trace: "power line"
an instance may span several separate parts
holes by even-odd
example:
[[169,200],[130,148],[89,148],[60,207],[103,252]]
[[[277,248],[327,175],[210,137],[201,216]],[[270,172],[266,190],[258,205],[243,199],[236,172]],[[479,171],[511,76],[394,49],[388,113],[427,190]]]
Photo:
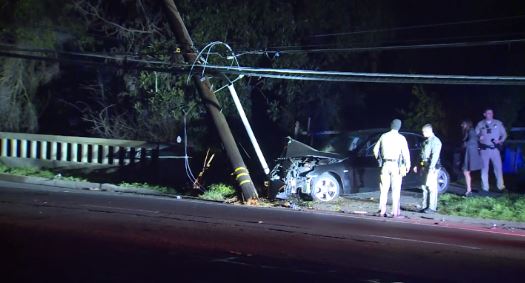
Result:
[[288,54],[313,53],[338,53],[342,52],[353,53],[375,51],[407,50],[418,49],[434,49],[439,48],[468,47],[491,46],[508,44],[519,43],[525,43],[525,38],[518,38],[520,39],[503,40],[468,42],[439,43],[427,44],[405,45],[380,46],[370,47],[359,47],[337,48],[300,49],[272,50],[241,51],[237,56],[252,55],[258,55],[275,54],[273,55]]
[[[430,84],[493,85],[525,85],[525,77],[511,76],[476,76],[454,75],[432,75],[410,74],[371,73],[359,72],[345,72],[323,71],[292,69],[276,69],[227,66],[207,65],[194,65],[193,68],[204,69],[211,73],[241,75],[253,77],[259,77],[280,79],[316,81],[341,82],[395,83]],[[187,65],[171,64],[166,62],[131,59],[122,62],[121,58],[117,58],[109,56],[100,55],[97,59],[103,58],[111,62],[70,59],[63,59],[55,57],[8,52],[0,51],[0,56],[11,57],[35,60],[64,61],[86,64],[103,65],[109,65],[121,68],[134,68],[143,70],[183,74],[187,73],[191,67]],[[135,64],[131,66],[125,64],[127,62]],[[88,57],[90,60],[94,57]]]
[[260,68],[242,67],[238,68],[232,67],[207,65],[206,69],[213,70],[223,73],[257,77],[262,77],[280,79],[307,80],[314,81],[349,82],[393,83],[433,84],[464,84],[487,85],[525,85],[525,77],[511,76],[476,76],[454,75],[431,75],[409,74],[374,73],[356,72],[345,72],[323,71],[304,70],[294,69],[276,69]]
[[188,70],[188,66],[168,63],[161,61],[155,61],[131,58],[123,56],[118,57],[114,57],[106,55],[86,54],[78,53],[71,57],[58,56],[59,52],[51,55],[42,55],[26,54],[19,52],[8,52],[0,50],[0,57],[6,57],[33,60],[39,60],[51,62],[58,62],[76,64],[87,66],[106,66],[125,69],[138,69],[148,71],[169,72],[167,73],[185,74]]
[[[364,30],[349,32],[332,33],[312,35],[308,36],[309,38],[337,36],[357,34],[384,32],[403,30],[417,29],[435,27],[447,26],[463,24],[469,24],[489,22],[499,21],[520,19],[525,18],[525,15],[517,15],[515,16],[500,17],[494,18],[484,19],[470,20],[464,21],[448,22],[433,24],[429,24],[388,28],[378,29]],[[303,45],[297,45],[274,46],[268,46],[263,49],[284,49],[290,47],[296,48],[299,47],[311,47],[326,46],[323,44]]]
[[[289,54],[314,53],[355,53],[375,51],[409,50],[420,49],[455,48],[453,47],[464,48],[469,47],[492,46],[510,44],[516,44],[525,43],[525,38],[517,38],[517,39],[482,41],[459,42],[403,45],[380,46],[366,47],[325,48],[309,49],[266,50],[241,51],[237,53],[236,57],[248,55],[266,55],[270,54],[274,55]],[[84,56],[104,59],[108,59],[108,55],[103,55],[96,53],[59,51],[47,49],[26,48],[22,48],[15,45],[3,44],[0,43],[0,48],[5,48],[9,50],[33,52],[37,52],[57,54],[77,56]],[[119,54],[121,60],[132,60],[132,58],[137,58],[141,54],[125,54]],[[209,52],[208,55],[222,55],[215,52]],[[115,59],[115,57],[111,57],[111,59]]]
[[525,18],[525,15],[518,15],[516,16],[512,16],[495,18],[472,20],[464,21],[448,22],[433,24],[416,25],[412,26],[406,26],[390,28],[379,29],[365,30],[349,32],[345,32],[322,34],[317,34],[309,37],[326,37],[339,36],[360,34],[371,33],[387,32],[396,31],[416,29],[429,28],[447,26],[467,24],[481,23],[508,20]]
[[[442,40],[456,40],[473,39],[477,39],[498,40],[496,39],[489,39],[492,37],[497,37],[501,39],[502,37],[517,36],[521,36],[525,35],[525,32],[515,32],[511,33],[506,33],[471,35],[454,36],[442,37],[433,37],[405,39],[397,40],[383,41],[383,43],[408,43],[428,41],[434,42]],[[338,43],[325,43],[323,44],[302,44],[292,45],[270,46],[263,49],[266,50],[270,50],[274,51],[277,50],[281,51],[298,49],[303,50],[310,48],[324,47],[333,48],[337,48]],[[347,44],[362,43],[361,41],[350,41],[344,43]],[[449,43],[448,41],[443,43]],[[505,39],[508,40],[513,40],[511,39]]]

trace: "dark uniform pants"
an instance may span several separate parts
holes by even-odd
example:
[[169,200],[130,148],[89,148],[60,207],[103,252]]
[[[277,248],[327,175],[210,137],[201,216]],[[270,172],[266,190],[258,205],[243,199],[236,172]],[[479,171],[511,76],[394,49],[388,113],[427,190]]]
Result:
[[424,183],[422,185],[423,196],[422,205],[422,209],[426,209],[428,208],[432,210],[437,210],[438,196],[438,170],[434,169],[424,170],[423,179]]

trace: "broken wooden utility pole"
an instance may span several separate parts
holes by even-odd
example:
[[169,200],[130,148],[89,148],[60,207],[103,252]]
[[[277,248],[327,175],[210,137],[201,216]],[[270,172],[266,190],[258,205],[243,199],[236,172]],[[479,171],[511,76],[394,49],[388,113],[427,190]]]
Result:
[[[212,118],[233,168],[233,174],[238,184],[242,190],[244,201],[249,203],[258,199],[258,195],[235,141],[228,124],[224,116],[221,111],[221,107],[214,93],[211,91],[210,84],[206,76],[201,76],[199,72],[193,72],[192,77],[193,81],[197,88],[202,99],[206,106],[208,112]],[[191,38],[184,24],[180,14],[173,0],[163,0],[167,10],[167,15],[179,46],[186,62],[191,64],[197,61],[197,53],[195,49]]]

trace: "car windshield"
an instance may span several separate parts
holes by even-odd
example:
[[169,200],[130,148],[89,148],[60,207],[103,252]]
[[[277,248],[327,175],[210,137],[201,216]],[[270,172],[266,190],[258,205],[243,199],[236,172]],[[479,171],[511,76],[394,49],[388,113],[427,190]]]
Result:
[[508,140],[525,140],[525,127],[521,127],[519,128],[512,128],[510,131],[509,135]]
[[360,149],[370,138],[372,136],[377,132],[375,131],[354,131],[356,132],[343,133],[336,136],[331,139],[320,148],[321,151],[333,153],[338,153],[342,154]]

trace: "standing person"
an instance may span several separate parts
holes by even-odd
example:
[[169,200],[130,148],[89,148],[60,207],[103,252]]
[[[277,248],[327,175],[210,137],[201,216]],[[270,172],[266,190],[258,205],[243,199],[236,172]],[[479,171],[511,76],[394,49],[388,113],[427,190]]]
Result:
[[[439,160],[442,144],[438,137],[436,137],[430,124],[427,124],[422,127],[422,134],[426,139],[423,144],[420,155],[420,164],[423,177],[422,192],[423,190],[422,208],[421,212],[428,213],[437,211],[438,195],[438,182]],[[417,173],[418,167],[414,167],[414,172]]]
[[392,189],[392,217],[400,217],[400,194],[402,181],[402,177],[406,175],[410,169],[410,155],[406,138],[398,132],[401,126],[401,121],[398,119],[394,119],[391,123],[391,130],[381,135],[378,141],[373,148],[374,155],[379,162],[381,168],[380,181],[380,197],[379,210],[382,217],[386,216],[386,207],[390,186]]
[[479,138],[479,143],[482,162],[481,181],[482,179],[482,188],[485,192],[489,192],[489,182],[488,177],[489,163],[492,162],[494,172],[497,182],[497,188],[501,191],[505,190],[504,180],[503,179],[501,155],[499,147],[501,146],[507,137],[507,134],[501,121],[493,119],[494,115],[493,110],[487,107],[483,114],[485,119],[479,122],[476,127],[475,130]]
[[482,168],[482,162],[479,150],[478,141],[478,137],[473,127],[472,121],[468,120],[464,120],[461,124],[463,135],[463,158],[462,169],[465,179],[467,190],[464,196],[469,196],[472,194],[471,183],[471,176],[469,172],[479,170]]

